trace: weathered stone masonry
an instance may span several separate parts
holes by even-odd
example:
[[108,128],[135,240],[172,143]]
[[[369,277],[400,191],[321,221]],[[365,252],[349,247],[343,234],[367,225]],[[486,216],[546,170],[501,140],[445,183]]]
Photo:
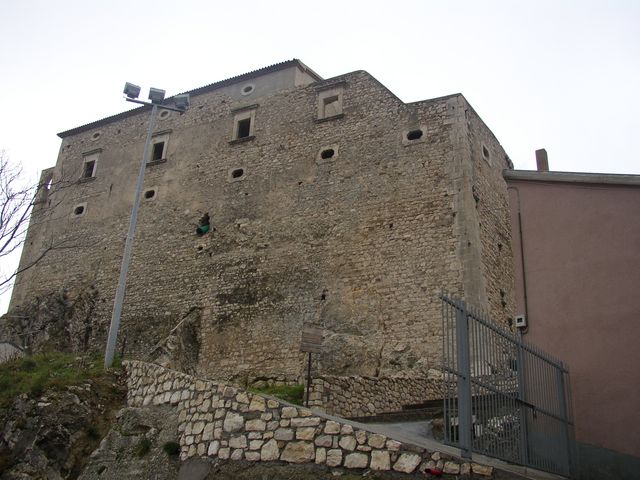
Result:
[[355,469],[390,470],[405,473],[438,469],[450,474],[492,475],[492,468],[477,464],[464,463],[450,456],[401,443],[380,434],[360,429],[305,408],[294,406],[276,399],[252,393],[227,384],[201,380],[188,375],[143,362],[124,362],[127,373],[128,403],[129,407],[142,407],[154,405],[172,405],[177,409],[179,422],[177,434],[181,448],[181,459],[197,456],[208,456],[223,459],[257,461],[281,461],[291,463],[314,463],[322,465]]
[[[120,334],[128,355],[143,356],[188,315],[193,333],[192,371],[218,379],[282,378],[294,382],[304,375],[305,355],[299,352],[301,324],[308,322],[325,328],[325,349],[313,364],[314,374],[383,377],[410,370],[423,375],[439,365],[441,330],[438,294],[442,288],[463,297],[505,322],[513,313],[510,236],[506,206],[506,187],[500,172],[510,164],[504,151],[461,94],[405,104],[363,70],[324,80],[294,60],[192,91],[192,107],[183,115],[172,113],[158,120],[155,138],[165,140],[164,158],[146,168],[145,190],[154,194],[142,200]],[[95,286],[94,323],[88,331],[88,345],[101,348],[108,328],[136,176],[146,133],[148,110],[141,108],[64,132],[58,161],[52,172],[53,186],[35,210],[22,261],[25,265],[54,240],[81,241],[82,247],[49,252],[42,262],[18,277],[11,304],[15,308],[32,297],[65,288],[70,298],[87,285]],[[250,137],[235,139],[238,118],[248,115],[252,120]],[[202,237],[194,234],[202,214],[209,213],[214,229]],[[87,158],[97,158],[94,177],[81,179]],[[328,117],[321,111],[327,101],[332,113],[342,112]]]

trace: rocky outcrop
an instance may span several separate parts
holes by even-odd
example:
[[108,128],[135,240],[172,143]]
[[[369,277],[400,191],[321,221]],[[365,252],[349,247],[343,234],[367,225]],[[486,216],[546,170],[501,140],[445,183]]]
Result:
[[55,480],[65,478],[76,478],[84,467],[90,454],[98,445],[100,439],[110,428],[112,419],[116,411],[121,408],[124,397],[124,390],[115,376],[107,376],[99,381],[88,381],[82,384],[70,386],[61,391],[46,391],[41,396],[30,397],[25,394],[18,396],[9,407],[0,409],[0,480],[24,479],[40,479]]

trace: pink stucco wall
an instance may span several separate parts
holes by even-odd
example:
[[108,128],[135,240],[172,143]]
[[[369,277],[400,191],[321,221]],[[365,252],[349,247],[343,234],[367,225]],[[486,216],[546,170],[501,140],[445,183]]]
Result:
[[[516,271],[517,313],[525,313],[521,253],[523,247],[525,268],[529,327],[523,338],[564,361],[570,368],[577,441],[640,457],[640,185],[618,185],[610,183],[565,183],[544,181],[546,173],[538,173],[541,181],[508,179],[513,233],[513,247]],[[520,238],[520,225],[524,242]]]

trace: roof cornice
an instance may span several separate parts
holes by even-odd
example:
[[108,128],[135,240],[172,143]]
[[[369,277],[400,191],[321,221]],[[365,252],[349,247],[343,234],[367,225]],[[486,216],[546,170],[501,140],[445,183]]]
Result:
[[640,175],[624,174],[591,173],[577,172],[544,172],[532,170],[503,170],[503,176],[505,180],[522,181],[568,183],[599,184],[623,185],[640,186]]
[[[195,96],[207,93],[220,88],[259,77],[266,74],[283,70],[295,66],[307,73],[317,81],[321,81],[324,79],[298,59],[292,59],[236,76],[185,92],[191,96]],[[151,106],[142,106],[83,125],[57,134],[60,138],[64,138],[73,135],[105,125],[150,110]],[[175,97],[170,97],[166,99],[168,101]]]

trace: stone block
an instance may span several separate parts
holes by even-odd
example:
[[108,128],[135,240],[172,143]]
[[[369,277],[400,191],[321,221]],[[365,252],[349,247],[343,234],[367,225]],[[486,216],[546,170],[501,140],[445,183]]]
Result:
[[344,468],[359,469],[367,468],[369,459],[368,455],[363,453],[350,453],[346,455],[344,463]]
[[290,463],[305,463],[313,461],[315,458],[315,448],[313,444],[309,442],[300,441],[298,442],[291,442],[286,445],[280,457],[281,460]]
[[372,451],[371,454],[371,462],[370,467],[372,470],[376,470],[385,471],[390,470],[390,456],[388,451]]
[[262,446],[260,453],[262,461],[271,461],[278,460],[280,453],[276,439],[271,439]]
[[235,449],[231,454],[230,459],[234,461],[238,461],[243,459],[244,455],[244,451],[241,449]]
[[393,470],[404,473],[411,473],[417,468],[421,461],[421,456],[417,454],[409,453],[402,453],[398,459],[393,466]]
[[245,430],[248,431],[265,431],[266,429],[266,424],[264,420],[258,419],[254,419],[252,420],[248,420],[245,425]]
[[291,418],[291,427],[303,427],[318,426],[320,423],[320,417],[309,417],[305,418]]
[[487,466],[475,463],[471,463],[471,469],[473,473],[478,475],[485,476],[489,477],[493,475],[493,467],[489,466]]
[[247,439],[245,435],[240,435],[236,436],[232,436],[229,440],[229,447],[233,448],[234,449],[243,449],[247,448]]
[[324,433],[333,435],[339,433],[341,428],[341,426],[338,422],[328,420],[326,423],[324,430]]
[[217,440],[213,440],[209,445],[209,447],[207,453],[209,456],[213,456],[217,455],[220,448],[220,442]]
[[298,416],[298,411],[296,407],[290,407],[286,406],[288,407],[283,407],[282,410],[281,418],[286,419],[294,418]]
[[326,449],[324,448],[317,448],[316,451],[315,463],[318,464],[322,464],[326,462]]
[[343,456],[342,450],[338,449],[332,449],[327,451],[326,458],[326,465],[329,467],[336,467],[341,465]]
[[458,463],[450,461],[446,461],[444,465],[443,472],[447,474],[458,475],[460,472],[460,466]]
[[368,445],[374,448],[380,449],[384,448],[386,440],[387,440],[385,436],[380,434],[370,433],[369,436],[368,441]]
[[274,439],[278,440],[289,441],[293,439],[294,435],[294,433],[292,429],[278,428],[274,433]]
[[260,452],[252,451],[248,451],[250,452],[245,452],[245,459],[248,461],[260,461],[261,459],[261,457]]
[[227,412],[226,416],[224,420],[223,427],[224,431],[229,432],[235,432],[241,430],[244,426],[244,419],[241,415],[231,412]]
[[316,438],[314,442],[316,446],[325,447],[331,447],[332,443],[333,437],[329,435],[321,435]]
[[313,440],[314,437],[316,432],[316,428],[314,427],[301,427],[296,430],[296,439],[301,440]]
[[250,403],[249,407],[249,411],[257,411],[264,412],[266,409],[266,400],[265,398],[258,395],[254,395]]
[[339,446],[343,449],[349,451],[351,451],[355,450],[357,442],[354,436],[346,435],[347,436],[342,436],[339,441]]

